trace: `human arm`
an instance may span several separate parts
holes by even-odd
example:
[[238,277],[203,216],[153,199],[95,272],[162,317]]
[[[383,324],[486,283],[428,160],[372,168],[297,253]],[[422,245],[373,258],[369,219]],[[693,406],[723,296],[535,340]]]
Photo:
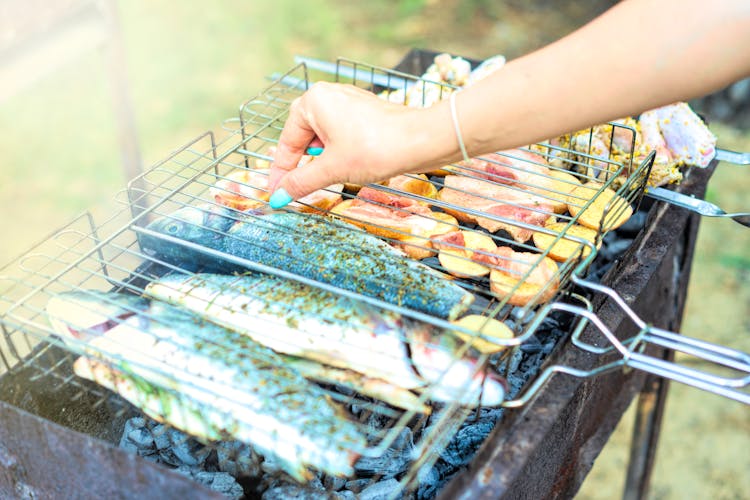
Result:
[[[471,156],[519,146],[669,103],[702,95],[750,74],[750,3],[742,0],[723,0],[710,5],[698,0],[631,0],[622,2],[582,28],[555,43],[516,60],[456,96],[457,116],[464,141]],[[294,199],[340,180],[361,183],[384,179],[401,173],[426,171],[461,158],[448,102],[441,102],[425,110],[390,105],[365,92],[346,85],[316,85],[294,104],[282,134],[271,175],[271,188],[282,187]],[[325,145],[324,154],[306,166],[296,170],[297,161],[312,139]]]

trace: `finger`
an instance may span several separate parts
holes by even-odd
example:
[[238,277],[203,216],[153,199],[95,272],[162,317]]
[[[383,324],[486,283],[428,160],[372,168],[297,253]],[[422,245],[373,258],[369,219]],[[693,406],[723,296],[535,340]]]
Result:
[[300,160],[309,144],[316,138],[316,134],[312,127],[305,108],[304,96],[294,100],[291,105],[289,114],[280,136],[276,152],[274,156],[274,167],[282,170],[289,171],[295,168]]
[[324,153],[314,161],[308,163],[300,167],[286,173],[278,182],[278,187],[274,190],[269,202],[273,208],[281,208],[292,201],[303,197],[315,191],[329,186],[337,181],[335,171],[331,168],[331,164]]

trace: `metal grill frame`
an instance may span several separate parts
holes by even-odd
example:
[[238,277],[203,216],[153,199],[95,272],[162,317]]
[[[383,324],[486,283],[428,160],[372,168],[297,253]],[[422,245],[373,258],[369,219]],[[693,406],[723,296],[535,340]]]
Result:
[[[3,315],[3,332],[13,354],[20,361],[24,356],[18,351],[14,351],[13,333],[19,333],[31,349],[28,334],[47,340],[49,336],[45,327],[36,322],[37,314],[42,315],[40,308],[29,320],[15,323],[8,318],[16,318],[13,311],[21,304],[26,307],[33,295],[46,290],[54,285],[63,283],[62,278],[73,268],[92,255],[96,254],[101,268],[90,272],[99,276],[110,285],[122,287],[130,277],[135,266],[131,267],[115,264],[111,258],[105,256],[106,250],[113,248],[121,255],[125,253],[139,254],[126,243],[119,247],[110,245],[121,235],[131,229],[136,232],[145,231],[144,227],[152,215],[164,204],[171,204],[177,196],[185,195],[184,188],[195,185],[200,177],[206,175],[213,175],[214,179],[220,177],[219,166],[233,155],[240,153],[236,163],[229,161],[232,168],[247,165],[248,157],[270,159],[247,147],[249,143],[258,140],[272,142],[273,138],[265,138],[260,135],[268,129],[261,126],[254,134],[246,134],[246,128],[255,123],[244,118],[241,111],[240,120],[241,141],[237,144],[230,140],[236,133],[228,135],[230,139],[217,142],[214,135],[208,132],[156,165],[150,170],[130,183],[127,190],[120,194],[119,200],[130,212],[131,218],[123,225],[117,226],[118,222],[114,217],[105,219],[102,224],[96,225],[92,215],[87,214],[70,225],[85,220],[90,224],[89,231],[83,231],[71,227],[65,228],[39,246],[52,243],[65,249],[62,255],[72,251],[80,242],[93,242],[93,247],[81,253],[80,257],[71,264],[63,265],[62,269],[55,269],[48,275],[41,274],[45,267],[50,266],[54,267],[55,261],[65,260],[57,255],[40,268],[33,260],[41,257],[40,252],[32,252],[20,258],[17,262],[19,269],[44,277],[44,282],[35,286],[25,293]],[[210,158],[210,163],[205,169],[200,169],[193,175],[184,178],[184,182],[168,190],[168,194],[153,196],[159,185],[151,189],[144,187],[150,177],[166,174],[176,174],[164,167],[183,154],[192,155],[198,158]],[[466,412],[456,407],[446,411],[445,427],[446,431],[466,417]],[[593,250],[587,260],[570,262],[565,272],[569,276],[576,268],[585,269],[595,254]],[[371,454],[380,454],[398,435],[397,431],[392,437],[383,439],[379,448],[371,450]],[[100,239],[98,235],[109,224],[114,224],[120,229],[115,229],[111,236]],[[639,189],[621,189],[621,193],[627,193],[635,200],[640,200],[643,187]],[[529,331],[507,342],[509,346],[518,345],[533,332]],[[205,139],[211,144],[207,151],[200,152],[192,148]],[[69,241],[64,245],[56,240],[79,236],[79,240],[71,247]],[[439,448],[437,441],[427,443],[426,450]],[[288,101],[274,98],[267,104],[274,106],[278,101],[288,105]],[[258,101],[250,101],[241,107],[244,112]],[[643,176],[631,178],[631,183],[645,182]],[[88,280],[76,283],[67,283],[72,288],[79,287]],[[433,318],[431,322],[439,326],[450,326]],[[277,118],[266,122],[272,129]],[[405,416],[403,420],[410,421],[413,415]],[[606,185],[610,186],[616,176],[613,176]],[[400,311],[408,315],[414,315],[412,311]],[[63,383],[72,383],[71,379],[66,377]],[[7,368],[14,364],[5,359]],[[123,276],[120,278],[112,278],[119,273]],[[566,236],[562,234],[557,236],[558,240]],[[496,315],[503,307],[499,306],[496,310]],[[401,429],[398,423],[393,429]],[[441,435],[450,435],[449,430]],[[569,227],[576,221],[570,220]],[[142,258],[152,259],[142,254]],[[443,426],[435,426],[442,431]],[[579,241],[583,246],[588,243]],[[576,237],[568,237],[574,241]],[[213,174],[208,173],[213,168]]]

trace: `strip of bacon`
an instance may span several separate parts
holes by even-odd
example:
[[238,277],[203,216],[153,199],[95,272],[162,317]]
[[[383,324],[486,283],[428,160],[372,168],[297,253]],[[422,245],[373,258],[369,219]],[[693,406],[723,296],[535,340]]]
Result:
[[554,212],[554,207],[543,198],[528,192],[474,178],[462,176],[446,176],[444,180],[445,188],[439,192],[439,200],[456,206],[458,208],[445,208],[445,211],[466,222],[473,222],[493,233],[501,229],[505,229],[517,242],[527,242],[533,234],[533,230],[515,224],[511,222],[504,222],[464,212],[459,208],[465,208],[498,216],[532,225],[541,226]]
[[412,214],[429,215],[431,211],[428,206],[423,205],[412,199],[405,196],[396,195],[379,190],[368,186],[365,186],[360,189],[357,196],[361,199],[373,202],[393,208],[393,217],[406,217]]

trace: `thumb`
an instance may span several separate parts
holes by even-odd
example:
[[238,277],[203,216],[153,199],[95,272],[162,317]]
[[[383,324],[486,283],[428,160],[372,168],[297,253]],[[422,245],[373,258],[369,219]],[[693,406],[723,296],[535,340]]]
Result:
[[304,165],[289,171],[279,179],[275,190],[272,194],[269,200],[270,207],[276,209],[281,208],[293,201],[303,197],[315,191],[329,186],[337,181],[332,164],[324,152],[322,155]]

